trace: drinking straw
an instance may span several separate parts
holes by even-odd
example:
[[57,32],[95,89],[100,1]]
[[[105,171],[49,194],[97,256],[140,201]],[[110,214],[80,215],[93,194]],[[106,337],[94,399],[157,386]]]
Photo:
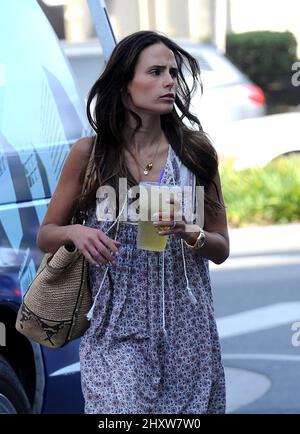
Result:
[[157,184],[160,185],[161,185],[161,183],[163,176],[164,172],[164,168],[163,167],[160,171],[160,176]]

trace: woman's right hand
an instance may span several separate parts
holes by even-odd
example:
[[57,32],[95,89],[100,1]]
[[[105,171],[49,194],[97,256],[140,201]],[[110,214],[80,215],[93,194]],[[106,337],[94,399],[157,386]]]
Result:
[[121,243],[110,238],[101,230],[88,227],[79,224],[75,224],[69,226],[69,239],[83,254],[87,261],[92,265],[97,267],[101,264],[107,264],[115,261],[115,254],[118,254],[118,250],[121,245]]

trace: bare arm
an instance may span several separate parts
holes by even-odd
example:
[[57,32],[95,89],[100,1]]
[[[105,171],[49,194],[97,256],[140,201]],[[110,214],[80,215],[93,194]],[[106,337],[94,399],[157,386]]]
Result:
[[37,236],[37,245],[42,251],[54,253],[59,247],[65,244],[73,244],[84,254],[86,258],[91,264],[96,266],[100,263],[106,263],[114,259],[110,252],[116,252],[119,244],[105,235],[101,230],[86,227],[78,224],[74,225],[69,224],[73,214],[75,206],[75,201],[82,189],[82,183],[88,162],[92,146],[92,140],[89,136],[78,140],[72,147],[64,165],[58,184],[50,202]]

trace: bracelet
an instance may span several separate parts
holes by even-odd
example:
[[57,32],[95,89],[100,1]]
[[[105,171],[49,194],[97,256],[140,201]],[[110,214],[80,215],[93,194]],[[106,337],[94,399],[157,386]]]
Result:
[[194,244],[195,245],[192,245],[188,243],[184,240],[183,241],[188,248],[190,249],[194,249],[198,250],[198,249],[202,248],[205,242],[205,238],[206,238],[204,230],[201,228],[200,227],[200,231],[198,236]]

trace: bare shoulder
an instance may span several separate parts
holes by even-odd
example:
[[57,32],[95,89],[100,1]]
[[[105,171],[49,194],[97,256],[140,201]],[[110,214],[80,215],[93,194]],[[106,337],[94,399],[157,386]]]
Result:
[[94,138],[95,137],[89,136],[88,137],[84,137],[77,140],[72,146],[66,161],[65,163],[63,177],[66,172],[71,172],[73,176],[78,173],[80,181],[81,179],[81,175],[85,172],[89,159],[92,149]]
[[88,137],[83,137],[79,139],[75,142],[74,143],[71,148],[71,152],[79,157],[83,158],[85,160],[89,158],[91,152],[94,139],[94,137],[92,136],[86,136]]
[[82,184],[92,148],[93,142],[93,137],[84,137],[74,142],[66,159],[62,172],[55,190],[53,194],[45,216],[42,225],[53,223],[59,225],[63,225],[68,224],[72,216],[76,200],[82,189]]

